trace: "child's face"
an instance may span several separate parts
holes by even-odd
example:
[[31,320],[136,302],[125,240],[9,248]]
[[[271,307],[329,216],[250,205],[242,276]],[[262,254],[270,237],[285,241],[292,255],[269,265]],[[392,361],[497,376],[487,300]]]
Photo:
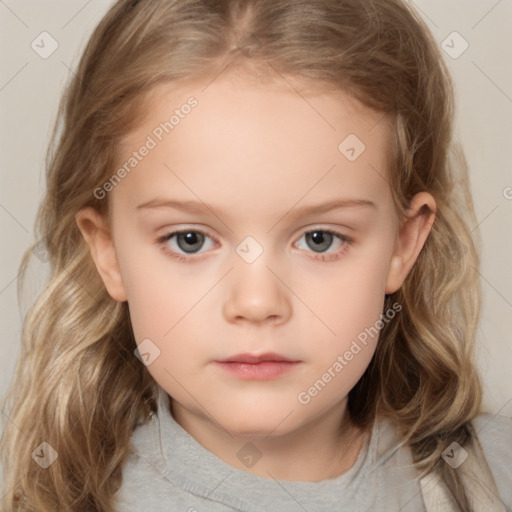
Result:
[[[376,346],[385,293],[396,292],[417,254],[410,246],[408,262],[395,251],[399,226],[386,177],[385,158],[390,136],[389,126],[382,115],[348,102],[344,94],[303,97],[289,87],[278,89],[249,82],[234,84],[222,75],[208,86],[158,88],[144,124],[125,141],[119,168],[137,151],[137,163],[111,192],[113,242],[120,272],[107,249],[101,273],[112,297],[128,301],[136,343],[144,342],[145,357],[155,360],[147,367],[157,382],[174,398],[176,406],[190,417],[218,423],[236,435],[278,435],[306,425],[336,405],[345,407],[347,394],[367,368]],[[216,362],[242,353],[261,354],[274,352],[299,363],[288,364],[283,374],[276,365],[267,365],[271,374],[248,377],[240,364],[237,374]],[[319,213],[299,214],[304,209],[336,201],[366,200],[374,205],[351,205]],[[164,207],[139,207],[151,201],[196,202],[199,210]],[[193,233],[158,243],[157,239],[179,229]],[[167,133],[160,126],[177,110],[173,129]],[[192,95],[197,101],[196,107],[183,107]],[[327,234],[325,230],[335,231],[349,241]],[[188,259],[181,262],[172,251]]]

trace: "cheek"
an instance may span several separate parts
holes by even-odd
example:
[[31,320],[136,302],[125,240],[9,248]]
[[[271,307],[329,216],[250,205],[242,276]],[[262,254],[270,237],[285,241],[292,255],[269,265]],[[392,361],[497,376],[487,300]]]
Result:
[[200,309],[198,302],[208,289],[192,279],[185,279],[177,273],[171,273],[169,267],[160,269],[157,265],[153,265],[144,270],[139,267],[133,270],[137,275],[130,275],[127,294],[133,331],[137,340],[149,337],[165,341],[170,339],[183,323],[193,319],[197,320],[197,315]]
[[159,354],[148,369],[158,381],[159,376],[169,377],[165,370],[175,373],[177,367],[190,372],[195,371],[191,354],[195,354],[201,362],[211,353],[204,354],[207,340],[211,338],[211,322],[205,319],[213,317],[215,307],[208,293],[218,278],[214,275],[199,278],[192,265],[178,264],[168,256],[157,246],[145,245],[127,237],[122,241],[119,262],[128,300],[130,319],[134,336],[138,344],[145,342],[147,347]]
[[326,322],[335,334],[331,333],[321,326],[323,333],[314,353],[309,352],[311,356],[311,369],[297,397],[299,403],[310,408],[322,410],[330,406],[333,401],[346,396],[365,372],[374,354],[382,325],[383,299],[382,285],[378,280],[378,275],[373,276],[375,280],[365,273],[365,279],[353,273],[341,281],[347,286],[342,294],[336,286],[330,289],[334,298],[321,313]]
[[317,281],[315,286],[311,288],[310,296],[320,317],[330,321],[329,325],[337,333],[353,336],[357,335],[360,330],[373,325],[381,313],[384,301],[387,272],[389,262],[376,247],[373,251],[369,251],[360,257],[353,256],[338,267],[337,272],[324,276],[322,284]]
[[[364,257],[347,260],[345,265],[339,267],[339,272],[324,281],[323,286],[315,286],[310,304],[314,304],[319,317],[329,326],[330,330],[318,323],[318,328],[322,330],[323,349],[319,355],[317,371],[323,372],[337,362],[336,367],[344,376],[343,381],[350,387],[356,383],[367,367],[375,350],[382,323],[388,261],[386,256],[382,257],[382,251],[376,246],[373,251],[368,251]],[[342,361],[338,361],[338,356],[342,356]],[[342,379],[336,379],[341,384]]]
[[177,320],[176,316],[184,313],[183,309],[190,301],[187,296],[193,295],[193,285],[184,287],[180,275],[173,272],[167,258],[159,247],[150,241],[136,239],[128,234],[120,233],[119,242],[116,247],[123,284],[126,291],[133,330],[137,341],[147,338],[161,338],[163,334],[169,330]]

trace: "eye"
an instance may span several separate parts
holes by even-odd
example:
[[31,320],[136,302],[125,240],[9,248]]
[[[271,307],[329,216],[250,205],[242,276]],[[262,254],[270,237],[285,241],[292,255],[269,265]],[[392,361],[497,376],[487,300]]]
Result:
[[[339,233],[326,229],[316,229],[305,232],[296,244],[299,244],[303,238],[307,246],[313,250],[317,255],[314,259],[319,259],[323,261],[328,261],[338,259],[343,254],[350,243],[349,238]],[[334,245],[338,247],[334,252],[328,252],[326,251]],[[304,249],[305,247],[297,245],[299,248]]]
[[[205,245],[205,242],[210,241],[210,248],[206,243],[206,249],[211,248],[219,241],[209,235],[205,232],[197,229],[183,229],[171,232],[157,239],[157,243],[161,246],[163,251],[182,262],[190,262],[194,260],[194,255],[198,255]],[[312,258],[324,261],[330,261],[335,260],[341,257],[351,243],[350,239],[340,233],[327,229],[314,229],[305,232],[296,244],[299,249],[312,249],[312,253],[317,254]],[[335,251],[327,251],[335,245]],[[304,247],[303,239],[305,240],[307,247]]]
[[204,246],[206,238],[216,243],[216,241],[206,233],[200,230],[194,229],[183,229],[185,230],[174,231],[158,238],[157,242],[161,244],[163,251],[177,258],[181,261],[187,261],[190,259],[186,256],[198,254],[199,250]]

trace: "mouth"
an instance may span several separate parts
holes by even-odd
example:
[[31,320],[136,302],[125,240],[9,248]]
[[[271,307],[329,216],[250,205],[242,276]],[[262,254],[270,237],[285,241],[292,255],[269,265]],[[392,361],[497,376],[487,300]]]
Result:
[[276,353],[271,352],[258,355],[248,353],[238,354],[216,362],[225,363],[229,363],[233,362],[238,363],[242,363],[257,364],[263,362],[299,362]]
[[219,361],[215,361],[216,365],[233,376],[243,380],[271,380],[279,377],[297,367],[302,361],[291,359],[276,353],[266,353],[261,355],[247,354],[239,354]]

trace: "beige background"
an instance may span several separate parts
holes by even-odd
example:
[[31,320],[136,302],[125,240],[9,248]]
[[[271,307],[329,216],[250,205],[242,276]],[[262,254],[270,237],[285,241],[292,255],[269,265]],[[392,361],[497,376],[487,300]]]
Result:
[[[512,4],[510,0],[418,0],[413,3],[420,11],[439,44],[457,58],[443,52],[455,82],[457,107],[456,136],[462,140],[469,163],[477,215],[483,246],[481,275],[484,295],[482,318],[478,334],[478,362],[484,382],[484,405],[489,412],[512,416],[512,274],[509,269],[512,258],[511,224],[512,216],[512,39],[511,33]],[[20,348],[21,319],[26,309],[18,309],[16,292],[17,272],[22,252],[34,238],[33,231],[36,209],[44,189],[43,160],[61,92],[68,77],[77,66],[78,58],[90,33],[110,4],[111,0],[56,0],[50,1],[0,0],[0,106],[1,112],[0,181],[0,231],[3,245],[0,263],[0,394],[3,398]],[[30,45],[45,30],[58,42],[58,49],[49,57],[43,60]],[[30,301],[40,288],[46,274],[46,265],[34,258],[31,274],[34,280],[24,300]],[[458,56],[465,46],[464,40],[470,46]],[[2,424],[8,419],[2,411]]]

